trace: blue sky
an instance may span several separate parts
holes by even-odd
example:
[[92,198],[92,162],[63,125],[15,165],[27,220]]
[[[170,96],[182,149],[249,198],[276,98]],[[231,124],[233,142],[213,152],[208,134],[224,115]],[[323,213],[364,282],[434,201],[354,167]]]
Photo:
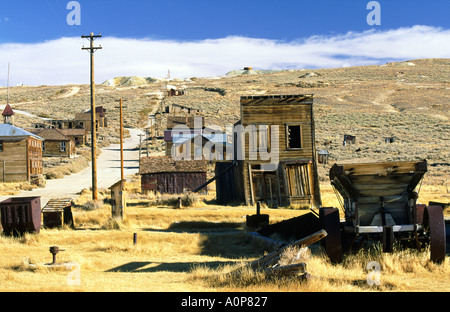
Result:
[[4,85],[5,69],[10,61],[12,70],[11,78],[12,84],[61,84],[85,82],[85,71],[80,69],[87,62],[87,52],[81,50],[81,46],[88,43],[79,36],[92,32],[104,35],[96,41],[104,48],[96,54],[98,79],[103,80],[118,75],[162,76],[170,69],[175,76],[182,77],[224,74],[228,71],[247,66],[264,69],[343,66],[376,64],[391,60],[428,57],[449,57],[450,51],[448,40],[450,29],[450,0],[421,1],[417,0],[379,0],[381,25],[369,25],[365,19],[371,11],[366,8],[370,0],[258,0],[176,0],[172,1],[114,0],[79,0],[81,25],[68,25],[66,18],[73,11],[67,8],[68,0],[28,0],[10,1],[0,0],[0,58],[4,64],[0,64],[0,85]]

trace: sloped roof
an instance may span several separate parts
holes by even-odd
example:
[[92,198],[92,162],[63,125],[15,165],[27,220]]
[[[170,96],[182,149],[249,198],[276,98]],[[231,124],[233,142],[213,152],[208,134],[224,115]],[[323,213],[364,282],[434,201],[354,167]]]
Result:
[[[198,116],[168,116],[167,119],[166,128],[170,130],[177,126],[182,125],[186,126],[190,129],[194,129],[195,123],[196,120],[201,122],[200,126],[202,127],[200,128],[204,128],[205,124],[205,118]],[[197,118],[199,119],[194,119]]]
[[70,138],[65,135],[62,133],[57,129],[35,129],[37,130],[32,132],[38,135],[47,141],[70,141]]
[[6,105],[2,114],[4,116],[10,116],[14,115],[14,112],[9,104],[6,104]]
[[207,160],[175,160],[170,156],[162,156],[158,157],[142,157],[140,161],[140,174],[161,173],[191,172],[207,172]]
[[4,140],[13,139],[20,139],[32,136],[33,137],[39,140],[44,140],[43,138],[37,135],[32,133],[25,130],[9,124],[0,124],[0,139]]
[[173,138],[173,143],[176,144],[183,144],[194,139],[195,139],[196,136],[201,136],[205,139],[214,143],[227,145],[227,136],[226,134],[206,133],[201,134],[189,133],[190,134],[186,134],[179,136]]
[[59,131],[65,135],[68,136],[82,136],[86,135],[86,130],[84,129],[73,128],[71,129],[60,129]]

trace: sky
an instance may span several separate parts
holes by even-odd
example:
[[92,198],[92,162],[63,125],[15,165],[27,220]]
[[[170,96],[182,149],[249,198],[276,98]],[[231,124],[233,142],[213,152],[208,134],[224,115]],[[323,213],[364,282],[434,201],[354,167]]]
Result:
[[151,0],[81,0],[77,1],[59,0],[0,0],[0,86],[7,85],[8,63],[10,64],[10,85],[56,85],[89,83],[89,53],[80,49],[90,43],[80,36],[91,33],[103,35],[94,42],[103,48],[95,53],[95,79],[97,84],[118,76],[139,76],[164,78],[170,69],[171,78],[206,77],[223,75],[230,71],[249,66],[255,69],[296,69],[368,65],[422,58],[448,58],[450,54],[450,0],[381,0],[377,1],[361,0],[176,0],[169,1]]

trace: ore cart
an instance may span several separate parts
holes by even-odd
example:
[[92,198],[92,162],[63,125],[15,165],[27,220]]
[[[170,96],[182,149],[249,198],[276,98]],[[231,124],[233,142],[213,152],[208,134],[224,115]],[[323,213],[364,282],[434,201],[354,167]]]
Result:
[[420,185],[427,168],[427,161],[418,162],[397,162],[346,164],[334,164],[330,169],[330,176],[331,184],[337,192],[338,198],[343,208],[345,221],[340,220],[339,210],[335,208],[321,208],[319,212],[322,227],[327,231],[328,235],[325,241],[325,249],[332,261],[339,262],[342,256],[342,252],[366,241],[381,241],[383,245],[383,252],[392,252],[394,242],[402,242],[411,247],[422,248],[429,243],[431,252],[430,259],[435,262],[441,262],[445,259],[446,245],[445,226],[442,207],[434,206],[418,205],[416,201],[418,197],[416,190]]

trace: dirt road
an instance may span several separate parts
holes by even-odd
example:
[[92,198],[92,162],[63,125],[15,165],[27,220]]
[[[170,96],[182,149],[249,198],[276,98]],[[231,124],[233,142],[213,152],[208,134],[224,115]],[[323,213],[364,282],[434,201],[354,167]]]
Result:
[[[70,197],[74,198],[78,197],[81,190],[92,186],[92,171],[91,166],[78,173],[66,176],[62,179],[47,180],[45,188],[34,189],[33,191],[25,191],[13,197],[41,196],[41,206],[44,207],[50,198],[57,198]],[[97,185],[98,189],[107,188],[116,182],[120,180],[121,175],[120,164],[120,144],[114,144],[102,149],[102,152],[97,160]],[[143,134],[143,131],[136,129],[129,129],[131,137],[124,140],[124,171],[125,177],[137,173],[139,169],[139,151],[137,147],[139,146],[139,138],[138,134]],[[0,196],[0,201],[7,199],[12,196]]]

